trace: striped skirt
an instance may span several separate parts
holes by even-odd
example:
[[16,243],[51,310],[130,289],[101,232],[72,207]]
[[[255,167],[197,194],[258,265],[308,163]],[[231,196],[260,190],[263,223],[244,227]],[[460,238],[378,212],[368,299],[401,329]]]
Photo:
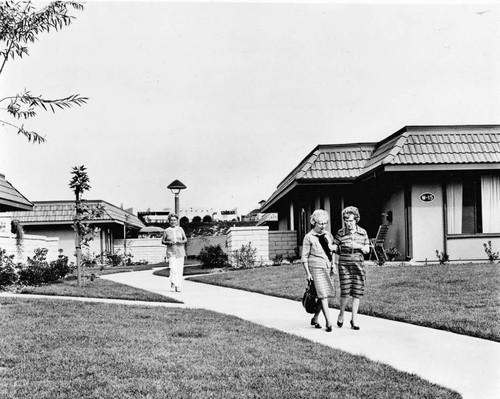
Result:
[[354,298],[360,298],[364,295],[365,281],[365,273],[363,263],[365,258],[360,254],[341,254],[339,260],[339,276],[341,293],[341,297],[346,297],[351,296]]
[[317,293],[317,297],[320,299],[331,297],[335,297],[335,287],[333,281],[333,274],[331,273],[331,269],[327,261],[320,258],[317,260],[312,261],[310,257],[309,262],[309,270],[312,276]]

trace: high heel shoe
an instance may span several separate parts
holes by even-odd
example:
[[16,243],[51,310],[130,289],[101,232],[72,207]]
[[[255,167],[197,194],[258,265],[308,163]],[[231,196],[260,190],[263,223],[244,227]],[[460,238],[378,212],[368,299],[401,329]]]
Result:
[[353,330],[360,330],[360,327],[359,326],[355,326],[352,320],[350,321],[351,327]]
[[326,332],[332,332],[332,326],[330,325],[331,326],[326,326]]
[[337,325],[340,329],[343,325],[343,320],[341,323],[338,319],[337,321]]
[[311,323],[310,324],[316,328],[319,329],[321,328],[321,325],[316,321],[314,321],[314,316],[311,320]]

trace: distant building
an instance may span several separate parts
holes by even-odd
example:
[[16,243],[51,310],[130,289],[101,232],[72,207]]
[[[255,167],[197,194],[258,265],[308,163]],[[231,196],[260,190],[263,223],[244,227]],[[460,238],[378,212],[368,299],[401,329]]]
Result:
[[[1,216],[9,220],[15,219],[20,221],[26,234],[59,238],[59,248],[63,250],[64,254],[71,257],[75,250],[75,233],[73,227],[75,215],[75,201],[34,201],[33,211],[17,211],[5,213]],[[90,243],[90,251],[96,254],[102,254],[106,252],[113,254],[115,250],[114,239],[122,239],[129,233],[133,236],[137,236],[138,231],[145,226],[135,215],[105,201],[99,200],[86,200],[85,203],[91,208],[101,206],[105,212],[99,218],[91,220],[91,224],[98,229],[97,236]]]
[[[180,223],[182,224],[190,222],[203,222],[208,223],[216,221],[241,221],[241,216],[238,212],[237,208],[226,210],[217,210],[213,208],[201,207],[187,207],[185,208],[180,208],[179,213]],[[155,210],[141,211],[137,214],[140,220],[146,225],[153,225],[165,227],[168,226],[168,215],[174,211],[167,207],[166,209],[158,211]]]
[[244,221],[252,222],[256,222],[256,226],[268,226],[270,230],[278,230],[278,213],[266,213],[262,212],[261,208],[266,202],[264,199],[259,202],[259,207],[251,211],[241,219]]

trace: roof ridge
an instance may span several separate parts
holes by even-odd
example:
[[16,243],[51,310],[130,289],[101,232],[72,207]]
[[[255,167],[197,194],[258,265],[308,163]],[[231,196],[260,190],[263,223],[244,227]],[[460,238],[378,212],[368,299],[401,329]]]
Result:
[[318,147],[311,153],[311,155],[305,162],[303,167],[299,170],[295,176],[296,179],[302,178],[310,168],[311,166],[316,160],[321,152],[321,150],[318,145]]
[[381,161],[381,165],[383,165],[391,163],[401,150],[402,148],[405,144],[410,134],[410,133],[407,129],[406,131],[402,133],[400,137],[397,139],[392,148],[389,152]]

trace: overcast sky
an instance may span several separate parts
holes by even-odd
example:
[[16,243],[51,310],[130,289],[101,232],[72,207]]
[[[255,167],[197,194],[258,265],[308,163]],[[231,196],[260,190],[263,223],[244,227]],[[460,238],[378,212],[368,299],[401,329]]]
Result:
[[232,2],[212,3],[89,1],[83,12],[73,11],[76,21],[63,31],[40,35],[39,41],[30,47],[30,57],[9,61],[0,79],[1,98],[26,90],[52,99],[77,93],[90,98],[87,105],[55,113],[41,113],[24,126],[47,137],[44,144],[32,144],[6,126],[0,126],[0,172],[31,201],[73,199],[73,194],[68,186],[72,166],[86,165],[92,188],[83,198],[104,200],[135,211],[173,207],[173,196],[165,186],[177,178],[188,187],[180,195],[180,207],[236,208],[243,214],[257,207],[259,201],[269,197],[283,178],[318,144],[378,141],[408,125],[500,124],[500,5],[419,4],[405,2],[390,5],[376,4]]

